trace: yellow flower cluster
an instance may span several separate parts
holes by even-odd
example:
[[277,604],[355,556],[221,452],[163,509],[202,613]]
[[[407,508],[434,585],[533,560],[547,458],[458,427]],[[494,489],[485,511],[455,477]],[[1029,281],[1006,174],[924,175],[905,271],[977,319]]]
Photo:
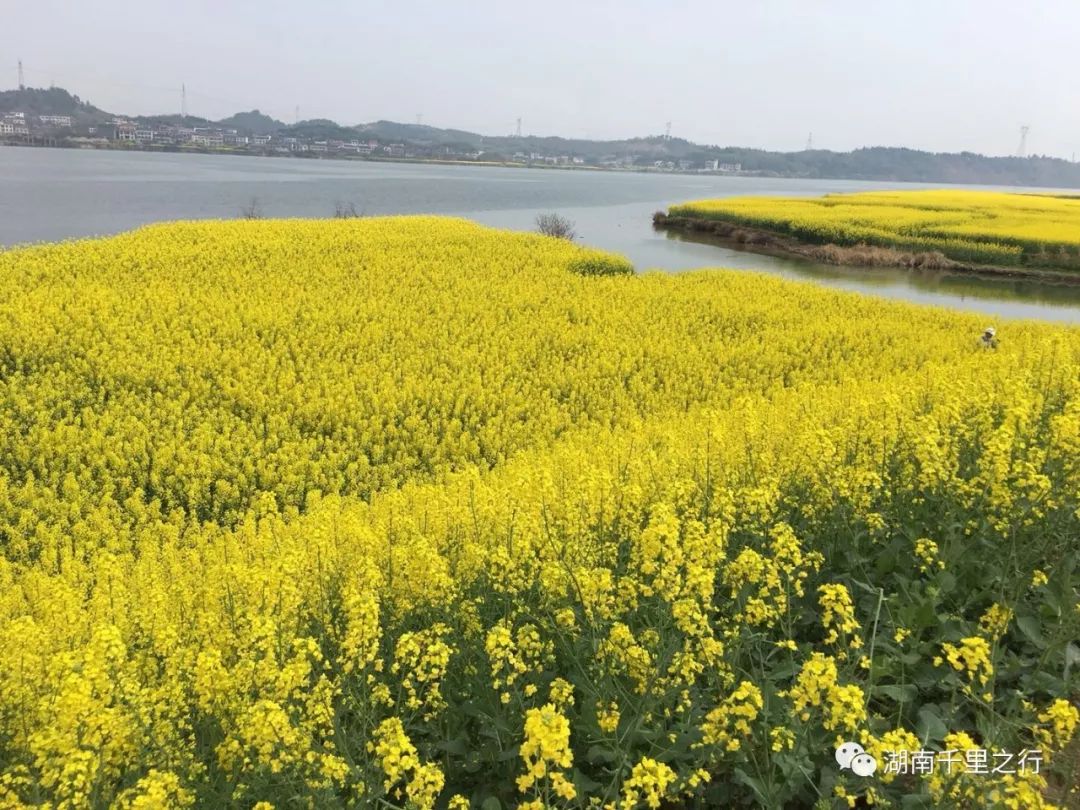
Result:
[[[374,740],[369,746],[385,776],[384,788],[398,798],[406,797],[412,806],[425,810],[430,810],[443,788],[445,779],[442,771],[435,763],[421,763],[416,749],[407,735],[399,718],[392,717],[383,721],[375,731]],[[405,781],[404,793],[399,785]]]
[[844,584],[830,583],[819,587],[819,604],[822,610],[821,617],[822,624],[826,631],[825,644],[837,644],[842,635],[852,649],[859,649],[863,643],[859,635],[860,625],[855,617],[853,601],[847,588]]
[[1075,268],[1080,265],[1080,198],[992,192],[928,190],[832,194],[817,198],[737,197],[689,202],[669,208],[670,216],[723,220],[789,234],[810,242],[847,245],[861,243],[919,251],[937,250],[955,259],[996,265],[1026,263]]
[[992,641],[1005,633],[1013,617],[1013,610],[1000,603],[993,603],[984,613],[979,620],[980,627],[984,634]]
[[989,807],[1004,810],[1054,810],[1058,807],[1046,798],[1047,781],[1040,768],[1031,767],[1021,768],[1006,764],[1001,766],[1002,772],[998,774],[970,772],[967,767],[968,758],[973,751],[986,750],[963,731],[946,734],[942,745],[951,763],[935,769],[924,777],[930,795],[939,807]]
[[822,713],[822,725],[829,731],[855,732],[866,719],[864,692],[857,684],[840,684],[836,659],[815,651],[809,660],[805,662],[792,687],[785,695],[790,697],[793,711],[805,722],[811,719],[811,707],[820,709]]
[[[636,693],[642,694],[646,693],[655,674],[652,655],[646,644],[639,643],[629,626],[621,622],[617,622],[612,625],[607,638],[601,643],[600,656],[610,671],[624,673],[632,679]],[[649,639],[644,638],[640,641],[651,640],[651,634]]]
[[778,726],[770,730],[770,747],[773,752],[777,753],[794,748],[795,742],[795,735],[788,727]]
[[1058,698],[1044,711],[1039,713],[1037,718],[1042,727],[1037,730],[1036,737],[1040,744],[1048,751],[1058,751],[1064,749],[1073,738],[1080,723],[1080,710],[1067,700]]
[[425,719],[429,719],[446,706],[441,691],[441,683],[455,649],[443,640],[451,630],[443,623],[437,623],[420,631],[405,633],[397,640],[392,673],[401,675],[403,688],[407,694],[404,704],[410,710],[424,709]]
[[917,559],[920,572],[927,573],[944,568],[944,563],[939,557],[939,551],[938,544],[933,540],[926,538],[921,538],[915,541],[914,554]]
[[[979,778],[986,780],[985,774],[968,774],[966,767],[958,767],[954,766],[937,768],[924,777],[928,785],[931,796],[939,803],[949,803],[953,806],[972,805],[977,801],[981,793],[978,782]],[[959,761],[966,764],[967,752],[978,749],[976,742],[966,732],[953,732],[945,736],[943,743],[943,750],[953,753]]]
[[621,715],[616,702],[612,701],[605,704],[598,704],[596,708],[596,717],[597,723],[601,730],[607,734],[614,734],[617,729]]
[[195,800],[190,792],[183,788],[177,775],[170,772],[161,772],[152,768],[134,787],[121,794],[116,805],[123,810],[159,810],[159,808],[181,808],[190,807]]
[[669,766],[645,756],[633,768],[629,777],[623,784],[622,799],[619,804],[620,810],[632,810],[643,805],[651,808],[659,808],[669,789],[676,779],[676,774]]
[[1047,800],[1046,796],[1047,780],[1033,769],[1028,769],[1017,773],[1007,773],[1002,776],[999,783],[995,783],[985,796],[986,806],[1000,807],[1006,810],[1055,810],[1058,806]]
[[[485,648],[491,662],[490,667],[493,688],[497,690],[510,689],[522,676],[532,673],[540,673],[543,669],[545,657],[550,654],[550,643],[544,644],[536,627],[530,624],[523,625],[517,629],[516,637],[506,622],[502,620],[488,631],[485,641]],[[512,697],[509,691],[501,691],[501,699],[503,703],[508,703]],[[528,684],[525,688],[530,694],[535,692],[535,684]]]
[[524,739],[519,754],[524,761],[526,770],[517,780],[518,789],[522,792],[527,792],[539,783],[544,782],[554,794],[567,801],[576,797],[576,789],[564,772],[573,765],[573,754],[570,747],[570,723],[554,704],[548,704],[538,709],[530,709],[526,714],[524,728]]
[[895,728],[887,731],[879,737],[868,734],[860,735],[860,739],[866,750],[882,767],[877,776],[883,783],[888,784],[895,780],[899,774],[885,770],[886,752],[910,752],[922,750],[921,740],[912,732],[902,728]]
[[810,573],[821,568],[822,558],[819,552],[803,553],[797,537],[789,525],[782,523],[772,528],[771,553],[763,553],[752,547],[744,547],[724,569],[721,579],[729,588],[732,599],[742,595],[743,607],[734,617],[738,623],[750,626],[758,625],[773,626],[789,611],[789,599],[793,596],[803,596],[805,582]]
[[419,764],[416,750],[406,734],[400,718],[392,717],[383,721],[375,731],[375,742],[369,743],[369,747],[377,757],[380,766],[386,776],[386,789],[398,782]]
[[757,718],[763,704],[761,692],[756,686],[748,681],[743,681],[724,701],[706,715],[705,722],[702,726],[702,739],[700,745],[717,747],[722,751],[732,752],[739,750],[742,740],[752,735],[751,723]]
[[[985,687],[993,675],[994,670],[991,658],[991,646],[985,638],[977,636],[963,638],[958,645],[946,641],[942,646],[945,659],[954,670],[965,675],[972,684],[976,682],[981,686]],[[940,665],[942,659],[938,656],[934,663]]]
[[[1076,731],[1071,685],[1010,674],[1009,693],[1039,694],[1039,708],[987,719],[963,687],[993,688],[991,661],[1046,660],[1046,672],[1066,673],[1066,643],[1080,635],[1080,613],[1067,604],[1080,509],[1080,331],[1032,323],[1004,323],[998,352],[974,349],[982,318],[855,296],[739,272],[584,276],[582,264],[618,261],[559,240],[493,231],[463,221],[422,217],[325,222],[178,223],[112,238],[0,252],[0,806],[462,807],[515,796],[530,806],[748,805],[768,791],[774,806],[813,804],[817,779],[787,779],[808,766],[831,769],[835,737],[906,745],[924,703],[950,708],[949,729],[994,726],[1057,749]],[[1045,633],[1000,632],[1041,615],[1060,617]],[[913,558],[911,539],[926,534],[940,543]],[[979,629],[961,643],[946,643],[958,622]],[[932,657],[963,675],[936,678]],[[1016,796],[1031,784],[986,783]],[[1031,572],[1057,559],[1053,580]]]

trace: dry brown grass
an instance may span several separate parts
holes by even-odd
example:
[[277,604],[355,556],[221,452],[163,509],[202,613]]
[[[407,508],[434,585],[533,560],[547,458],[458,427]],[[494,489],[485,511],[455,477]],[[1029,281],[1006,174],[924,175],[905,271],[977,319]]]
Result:
[[959,264],[937,251],[931,251],[914,253],[876,246],[861,244],[849,247],[830,244],[818,247],[808,247],[805,254],[824,262],[839,265],[880,266],[897,266],[915,269],[942,270],[955,268]]
[[852,266],[881,267],[885,266],[929,270],[956,270],[968,267],[937,251],[909,252],[886,247],[863,244],[844,246],[834,244],[820,245],[807,244],[788,236],[768,231],[716,220],[669,216],[662,212],[656,212],[652,220],[657,228],[668,228],[696,233],[703,233],[746,247],[795,255],[828,264]]

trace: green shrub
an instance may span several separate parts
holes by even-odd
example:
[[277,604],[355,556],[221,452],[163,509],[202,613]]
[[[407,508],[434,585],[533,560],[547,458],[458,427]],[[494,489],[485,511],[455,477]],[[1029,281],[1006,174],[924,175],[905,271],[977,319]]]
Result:
[[635,272],[633,264],[625,257],[615,254],[602,254],[589,252],[570,262],[569,269],[575,273],[587,276],[630,275]]

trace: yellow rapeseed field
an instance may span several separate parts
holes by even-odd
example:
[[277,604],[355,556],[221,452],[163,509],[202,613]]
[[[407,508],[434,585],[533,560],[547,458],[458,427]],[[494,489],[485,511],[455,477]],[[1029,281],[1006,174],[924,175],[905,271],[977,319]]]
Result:
[[[461,220],[413,217],[369,220],[176,223],[115,237],[0,252],[0,807],[484,808],[899,806],[903,796],[919,793],[923,806],[1032,808],[1075,801],[1080,560],[1080,330],[1023,322],[999,324],[997,349],[981,345],[983,319],[730,271],[625,275],[626,262],[555,239],[490,230]],[[892,773],[885,763],[916,751],[1015,752],[1011,772]],[[854,740],[882,764],[872,778],[838,768],[832,749]],[[1035,752],[1042,768],[1016,767],[1022,752]]]
[[914,251],[938,251],[955,260],[993,265],[1026,265],[1080,269],[1080,197],[951,190],[931,190],[830,194],[822,197],[784,198],[758,196],[703,200],[670,207],[670,215],[724,220],[781,232],[814,243],[849,245],[862,243]]

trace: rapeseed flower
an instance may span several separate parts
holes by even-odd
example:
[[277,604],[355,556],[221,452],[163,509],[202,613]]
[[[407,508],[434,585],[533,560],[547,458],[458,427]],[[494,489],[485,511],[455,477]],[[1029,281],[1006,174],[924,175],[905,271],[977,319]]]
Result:
[[[948,730],[985,728],[993,668],[999,655],[1017,699],[996,701],[1003,746],[1042,746],[1048,771],[1078,726],[1070,695],[1014,665],[1037,649],[1047,671],[1064,673],[1080,617],[1039,567],[1075,571],[1080,460],[1080,332],[1044,324],[1013,322],[995,353],[971,345],[981,319],[733,272],[584,277],[574,271],[581,259],[608,261],[573,245],[486,229],[463,221],[423,217],[339,222],[174,223],[107,239],[0,252],[0,762],[0,805],[65,807],[230,804],[245,806],[468,806],[469,797],[518,794],[525,806],[756,802],[745,776],[771,787],[775,804],[812,804],[808,781],[785,778],[792,763],[830,769],[835,739],[858,740],[871,752],[922,746],[909,737],[935,705]],[[961,784],[962,802],[1021,802],[1052,789],[1030,778]],[[901,789],[939,807],[955,806],[951,785],[882,777],[873,801],[898,803]],[[1039,635],[1010,615],[1056,616],[1057,625]],[[950,677],[934,678],[928,662],[937,654]],[[970,639],[948,641],[957,627],[978,627]]]

